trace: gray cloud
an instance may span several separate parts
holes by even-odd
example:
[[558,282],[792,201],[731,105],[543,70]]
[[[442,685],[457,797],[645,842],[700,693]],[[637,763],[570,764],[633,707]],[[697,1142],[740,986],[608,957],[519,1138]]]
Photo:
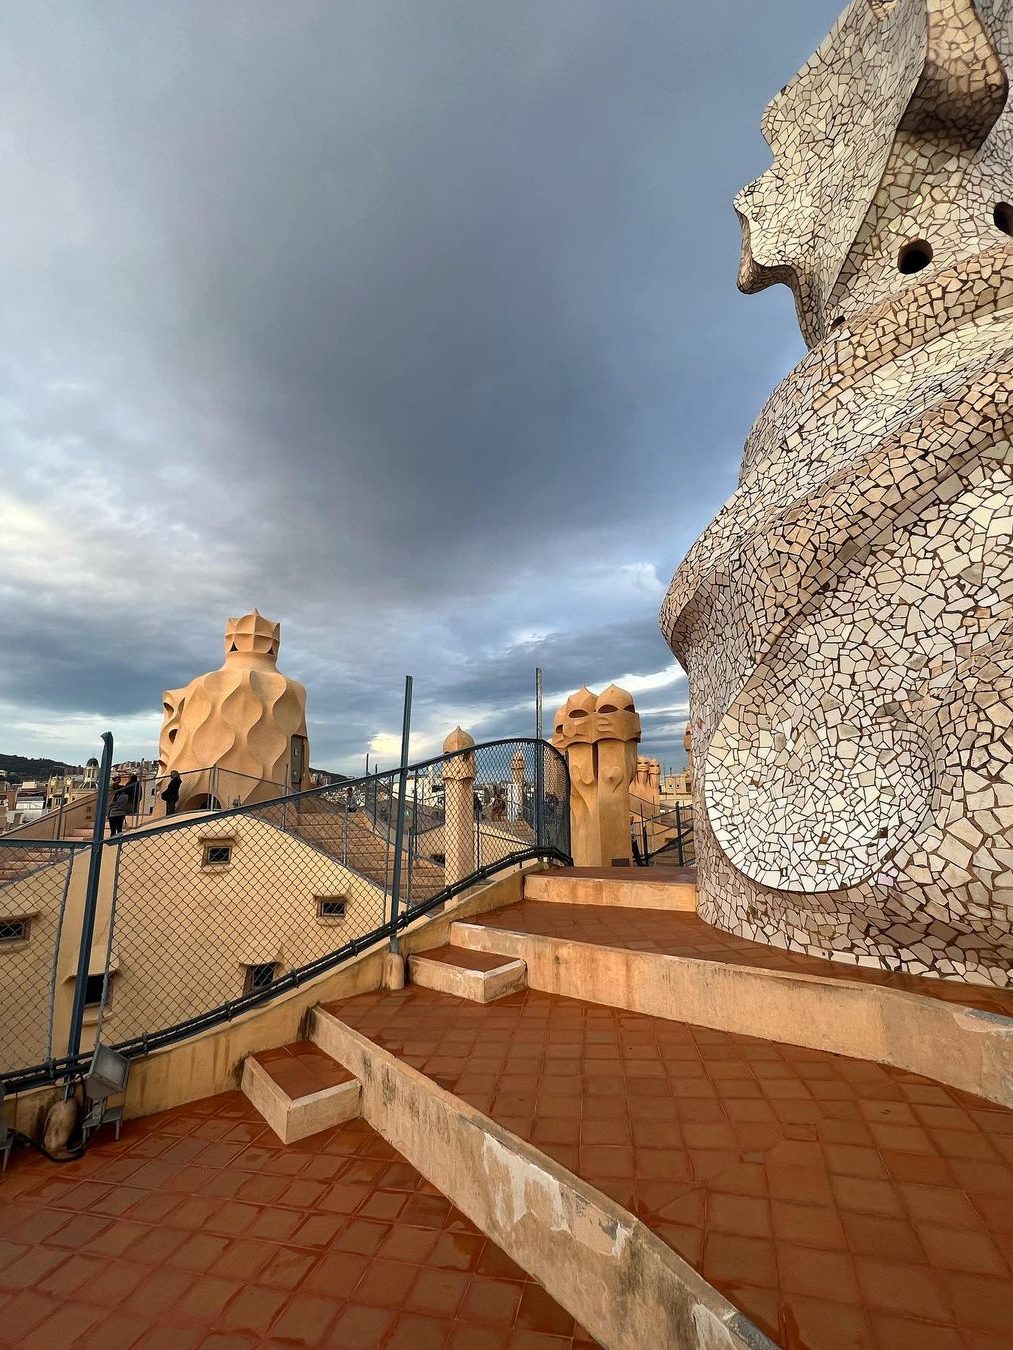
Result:
[[[523,0],[506,7],[481,0],[362,0],[270,6],[176,0],[165,6],[47,0],[9,12],[0,111],[6,129],[3,303],[0,307],[0,747],[79,755],[103,718],[129,749],[151,748],[162,690],[217,662],[223,618],[253,606],[284,621],[283,666],[310,686],[314,761],[342,766],[398,727],[402,674],[415,673],[421,745],[437,737],[442,719],[471,717],[487,735],[528,728],[531,669],[542,664],[549,690],[663,671],[672,661],[654,626],[661,589],[681,554],[733,486],[741,441],[765,393],[801,351],[787,295],[747,301],[734,292],[738,232],[729,198],[768,163],[756,126],[762,104],[807,55],[834,18],[837,0],[679,6],[668,0]],[[685,684],[656,689],[647,727],[655,753],[675,754]]]

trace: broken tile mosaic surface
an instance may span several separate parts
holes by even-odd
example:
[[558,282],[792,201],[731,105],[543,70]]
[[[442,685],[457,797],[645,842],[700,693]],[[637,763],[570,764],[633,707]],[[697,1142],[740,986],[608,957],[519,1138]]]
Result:
[[735,202],[743,223],[742,289],[789,283],[810,352],[769,399],[747,441],[738,489],[677,571],[662,608],[662,628],[690,679],[701,916],[733,933],[811,955],[1012,988],[1010,922],[1013,911],[1013,254],[1013,114],[1006,97],[1013,50],[1013,8],[1007,0],[855,0],[818,52],[769,106],[762,125],[775,161]]

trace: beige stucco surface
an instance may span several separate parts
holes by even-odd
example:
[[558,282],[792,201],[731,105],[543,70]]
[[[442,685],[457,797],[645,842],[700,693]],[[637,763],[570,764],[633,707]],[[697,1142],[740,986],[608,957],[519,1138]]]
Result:
[[548,872],[541,876],[533,875],[526,880],[525,898],[554,903],[597,904],[612,907],[692,911],[696,909],[696,884],[690,881],[653,881],[645,879],[645,873],[639,869],[629,881],[624,881],[622,872],[608,878],[566,875]]
[[292,1143],[359,1116],[361,1112],[361,1088],[356,1079],[335,1085],[294,1100],[284,1092],[253,1056],[248,1056],[243,1064],[241,1078],[242,1091],[283,1143]]

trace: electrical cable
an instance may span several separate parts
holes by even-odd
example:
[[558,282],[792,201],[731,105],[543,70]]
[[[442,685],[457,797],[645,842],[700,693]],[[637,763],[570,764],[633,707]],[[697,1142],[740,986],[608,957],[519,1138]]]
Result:
[[[9,1132],[11,1136],[34,1150],[50,1161],[56,1163],[66,1163],[74,1161],[84,1156],[90,1145],[86,1139],[82,1139],[80,1143],[72,1149],[68,1149],[62,1154],[57,1154],[50,1151],[41,1143],[12,1126]],[[77,1079],[73,1092],[74,1096],[79,1086],[84,1094],[84,1075],[78,1070]]]

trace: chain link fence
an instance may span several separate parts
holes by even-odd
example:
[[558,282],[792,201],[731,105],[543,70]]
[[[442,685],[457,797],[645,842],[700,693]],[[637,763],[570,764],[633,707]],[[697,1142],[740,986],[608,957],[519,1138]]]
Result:
[[58,1042],[61,1028],[53,1025],[59,988],[73,989],[77,953],[68,951],[62,941],[74,880],[83,888],[82,862],[87,867],[87,849],[73,843],[0,841],[0,1074],[49,1061],[67,1048]]
[[[569,861],[568,777],[562,757],[544,741],[504,740],[470,748],[412,766],[232,809],[185,812],[102,841],[92,939],[88,971],[77,970],[90,847],[21,845],[32,869],[0,889],[23,888],[0,913],[32,915],[21,953],[0,938],[0,1076],[33,1068],[41,1080],[44,1062],[65,1053],[76,980],[87,979],[83,1034],[137,1054],[182,1037],[268,1000],[389,936],[476,882],[537,856]],[[0,836],[0,867],[11,851]]]
[[640,866],[689,866],[695,864],[695,854],[692,805],[679,803],[653,809],[643,801],[631,802],[631,837],[634,860]]

